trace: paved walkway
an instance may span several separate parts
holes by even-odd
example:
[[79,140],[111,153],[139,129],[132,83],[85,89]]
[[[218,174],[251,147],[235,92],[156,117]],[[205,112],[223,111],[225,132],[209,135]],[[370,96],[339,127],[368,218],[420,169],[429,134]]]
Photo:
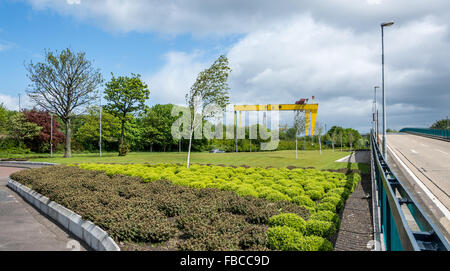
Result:
[[0,251],[48,251],[87,250],[85,245],[78,242],[76,238],[65,231],[22,199],[20,196],[6,186],[8,181],[8,176],[15,172],[24,168],[2,167],[0,164]]
[[371,186],[370,175],[362,175],[362,180],[355,189],[355,190],[346,201],[344,208],[341,212],[341,225],[336,237],[335,251],[369,251],[373,249],[369,244],[373,244],[372,239],[373,241],[372,209],[371,202]]

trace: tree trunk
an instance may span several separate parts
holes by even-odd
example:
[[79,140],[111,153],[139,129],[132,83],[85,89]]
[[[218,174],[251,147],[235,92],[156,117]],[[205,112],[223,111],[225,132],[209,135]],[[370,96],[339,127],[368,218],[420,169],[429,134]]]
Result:
[[189,168],[190,163],[190,159],[191,147],[192,143],[193,129],[192,130],[190,134],[188,149],[187,165],[187,168]]
[[181,138],[179,141],[179,152],[181,152]]
[[125,125],[125,121],[122,121],[121,126],[121,134],[120,145],[123,145],[124,141],[124,133]]
[[318,137],[320,152],[320,154],[322,154],[321,143],[320,134]]
[[70,158],[71,156],[71,129],[70,118],[68,118],[65,122],[66,129],[65,134],[65,151],[64,158]]
[[298,155],[297,146],[297,135],[295,139],[296,155],[296,159],[298,159]]

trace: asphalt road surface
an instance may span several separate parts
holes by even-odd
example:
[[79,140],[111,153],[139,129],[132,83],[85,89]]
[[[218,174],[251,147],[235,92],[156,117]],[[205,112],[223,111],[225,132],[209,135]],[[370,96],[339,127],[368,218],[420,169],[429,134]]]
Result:
[[414,135],[399,133],[397,134],[387,134],[388,158],[388,163],[393,165],[394,173],[404,182],[407,189],[425,210],[430,217],[446,236],[449,240],[450,224],[450,177],[450,143],[445,141]]
[[58,251],[87,250],[85,244],[81,243],[73,236],[58,226],[49,218],[38,211],[26,202],[17,194],[6,186],[8,181],[8,176],[16,171],[23,170],[23,168],[3,167],[0,164],[0,251]]

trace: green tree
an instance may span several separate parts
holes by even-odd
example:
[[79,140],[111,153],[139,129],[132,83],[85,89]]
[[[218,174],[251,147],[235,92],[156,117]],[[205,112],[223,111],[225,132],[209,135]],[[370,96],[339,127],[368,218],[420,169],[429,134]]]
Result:
[[4,107],[3,103],[0,103],[0,134],[5,133],[7,129],[5,128],[7,128],[8,110]]
[[144,110],[146,107],[144,103],[149,97],[150,92],[147,85],[141,81],[140,75],[132,74],[132,77],[123,76],[115,77],[112,73],[112,79],[106,84],[105,93],[105,98],[107,102],[105,109],[120,120],[121,124],[121,130],[119,148],[119,156],[125,156],[128,150],[128,143],[124,143],[125,130],[127,122],[132,119],[132,114]]
[[[97,150],[99,141],[99,124],[100,118],[99,113],[99,107],[92,107],[88,109],[88,114],[82,116],[82,125],[77,131],[74,136],[75,140],[80,144],[86,149],[90,151]],[[102,146],[107,146],[104,149],[108,150],[111,145],[117,146],[118,139],[120,135],[120,121],[118,118],[107,112],[103,111],[102,114]]]
[[450,129],[450,122],[447,117],[446,119],[443,119],[439,120],[432,124],[430,128],[433,129]]
[[25,115],[21,112],[15,112],[8,120],[7,129],[8,135],[16,141],[18,146],[24,140],[28,139],[32,139],[33,137],[38,136],[42,128],[36,124],[28,121]]
[[306,120],[304,110],[295,110],[294,122],[295,136],[296,155],[296,159],[298,159],[298,141],[297,139],[299,135],[305,132],[306,126],[305,128]]
[[152,149],[154,145],[159,145],[163,151],[166,151],[166,147],[176,143],[171,133],[171,127],[173,123],[177,117],[172,116],[171,113],[173,106],[172,104],[157,104],[153,106],[148,111],[142,118],[143,126],[144,140],[148,145],[149,143]]
[[[221,55],[210,67],[201,72],[185,97],[187,105],[190,109],[191,113],[190,120],[191,118],[191,126],[189,130],[189,141],[187,163],[187,168],[189,168],[190,158],[190,154],[192,143],[192,137],[197,125],[202,125],[205,118],[212,117],[212,112],[207,113],[207,106],[214,105],[223,109],[229,104],[229,97],[228,92],[229,88],[227,82],[230,71],[227,56]],[[201,117],[201,121],[197,119]]]
[[74,53],[70,49],[66,49],[59,53],[55,52],[45,51],[45,62],[35,64],[32,62],[25,66],[28,72],[28,77],[31,81],[27,94],[36,104],[44,109],[57,115],[65,126],[65,152],[64,157],[71,157],[71,138],[72,134],[71,127],[71,119],[85,106],[97,98],[97,94],[96,90],[103,80],[101,74],[98,69],[94,69],[91,62],[87,60],[84,52]]

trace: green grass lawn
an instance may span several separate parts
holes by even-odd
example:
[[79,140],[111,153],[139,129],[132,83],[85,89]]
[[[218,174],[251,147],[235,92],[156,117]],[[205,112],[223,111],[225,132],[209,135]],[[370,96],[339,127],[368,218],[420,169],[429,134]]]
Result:
[[[307,167],[313,167],[319,169],[332,169],[347,168],[364,170],[365,165],[341,163],[333,162],[351,153],[346,151],[340,152],[341,151],[324,150],[321,155],[318,151],[298,151],[298,159],[295,158],[295,151],[287,150],[289,151],[260,152],[224,153],[215,153],[197,152],[191,153],[191,163],[214,164],[234,165],[236,166],[245,165],[255,167],[265,167],[270,166],[279,168],[288,166]],[[53,158],[32,158],[34,155],[27,155],[31,161],[35,161],[59,163],[63,164],[74,163],[149,163],[153,164],[162,163],[186,163],[187,153],[169,152],[162,153],[160,152],[132,152],[124,157],[119,157],[116,151],[113,153],[103,153],[102,157],[99,157],[98,153],[80,154],[73,154],[73,158],[63,158],[61,154],[55,154]]]

